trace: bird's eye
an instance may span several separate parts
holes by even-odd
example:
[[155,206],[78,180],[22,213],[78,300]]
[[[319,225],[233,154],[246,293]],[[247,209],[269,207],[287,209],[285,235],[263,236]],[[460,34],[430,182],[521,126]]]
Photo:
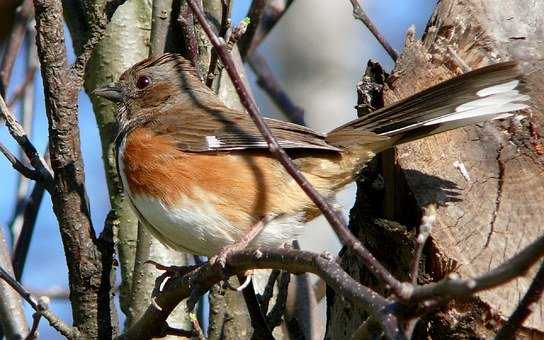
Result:
[[148,86],[151,82],[151,81],[150,77],[143,75],[145,76],[141,76],[137,79],[136,86],[139,89],[143,89]]

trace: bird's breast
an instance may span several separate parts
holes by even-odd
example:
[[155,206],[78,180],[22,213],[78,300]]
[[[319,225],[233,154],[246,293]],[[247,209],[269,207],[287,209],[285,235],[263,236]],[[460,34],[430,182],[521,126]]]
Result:
[[285,176],[274,160],[267,156],[245,155],[230,153],[187,153],[176,149],[174,140],[166,136],[158,136],[141,127],[130,133],[118,146],[119,171],[125,189],[136,212],[163,242],[177,249],[201,255],[212,255],[224,246],[237,241],[256,223],[264,216],[278,216],[265,229],[256,241],[255,245],[277,246],[293,238],[300,233],[304,207],[309,204],[307,198],[289,177]]

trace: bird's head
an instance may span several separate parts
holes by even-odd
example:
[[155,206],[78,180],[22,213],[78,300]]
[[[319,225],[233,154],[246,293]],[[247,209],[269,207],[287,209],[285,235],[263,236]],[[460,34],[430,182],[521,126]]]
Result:
[[203,84],[196,70],[188,60],[177,54],[167,53],[162,55],[148,58],[134,65],[123,73],[117,82],[95,89],[92,93],[119,104],[117,118],[121,127],[134,119],[143,118],[161,113],[173,108],[181,110],[197,105],[203,105],[210,100],[210,95],[214,96],[212,91]]

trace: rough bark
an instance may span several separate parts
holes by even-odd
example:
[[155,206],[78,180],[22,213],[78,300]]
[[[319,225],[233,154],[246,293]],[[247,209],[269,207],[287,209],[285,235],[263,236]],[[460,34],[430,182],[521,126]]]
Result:
[[[1,279],[0,286],[0,324],[7,339],[12,339],[23,338],[27,336],[29,332],[28,324],[27,324],[23,309],[21,296],[5,282]],[[13,268],[10,259],[10,254],[8,249],[8,245],[4,236],[4,232],[0,230],[0,267],[5,269],[10,274],[14,277]]]
[[70,286],[70,295],[74,325],[88,338],[109,338],[117,332],[117,323],[111,288],[112,284],[112,258],[107,238],[97,240],[91,221],[84,183],[84,173],[78,125],[77,101],[80,84],[79,74],[68,65],[64,35],[63,10],[60,1],[44,0],[34,2],[35,8],[38,52],[44,86],[46,109],[49,126],[49,138],[51,165],[54,172],[54,188],[51,193],[53,208],[58,221],[67,261]]
[[[543,66],[542,33],[539,24],[543,20],[544,6],[540,1],[478,1],[444,0],[438,4],[421,41],[415,40],[412,32],[408,35],[405,48],[391,75],[384,84],[383,97],[378,93],[377,99],[389,104],[446,79],[462,73],[467,66],[474,69],[488,64],[511,59],[518,60],[527,77],[527,84],[532,98],[533,110],[522,121],[489,122],[439,135],[398,147],[395,151],[380,155],[379,162],[385,188],[376,168],[359,186],[358,202],[352,211],[352,225],[377,256],[402,278],[407,278],[408,264],[400,261],[411,257],[413,235],[406,232],[417,226],[421,207],[433,202],[439,203],[438,216],[424,260],[424,272],[419,278],[420,282],[439,280],[452,271],[467,276],[485,272],[512,256],[543,232],[544,218],[541,212],[544,163],[542,141],[539,131],[543,121],[542,70]],[[491,338],[503,320],[510,315],[527,289],[534,275],[532,270],[527,276],[463,302],[453,303],[439,312],[424,318],[418,325],[416,336]],[[332,301],[328,335],[334,339],[342,329],[353,332],[365,316],[360,313],[347,312],[340,302]],[[541,301],[521,332],[543,335],[544,323]],[[406,224],[390,234],[393,223],[376,224],[375,216],[386,216]],[[362,272],[349,254],[343,254],[342,262],[352,272]],[[454,164],[462,161],[471,179],[464,177]],[[363,282],[378,284],[371,277],[363,277]],[[382,200],[383,206],[374,206],[370,203]]]
[[[101,42],[96,47],[92,58],[89,63],[85,86],[88,94],[98,86],[116,80],[124,70],[147,56],[147,41],[149,37],[149,29],[151,12],[147,1],[131,1],[118,8],[109,25]],[[117,175],[113,150],[113,142],[116,126],[114,114],[115,106],[110,102],[92,95],[91,98],[101,138],[102,152],[107,183],[112,211],[115,216],[115,240],[120,262],[122,282],[120,292],[120,304],[123,311],[128,315],[137,235],[137,219],[131,210],[122,191],[120,180]],[[70,26],[76,51],[81,49],[83,42],[81,38],[85,33],[77,30],[76,24]],[[74,11],[67,11],[67,20],[69,24],[73,21],[80,25],[77,19],[81,14],[77,6]]]

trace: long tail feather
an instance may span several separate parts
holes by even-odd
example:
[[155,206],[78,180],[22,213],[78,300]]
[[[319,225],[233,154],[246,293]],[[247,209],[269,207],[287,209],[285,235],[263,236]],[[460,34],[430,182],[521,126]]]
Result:
[[515,62],[505,62],[475,70],[437,85],[387,107],[380,109],[344,125],[330,132],[326,140],[336,146],[349,147],[354,144],[372,145],[379,136],[390,141],[388,143],[380,142],[379,145],[387,147],[411,141],[438,133],[483,121],[511,117],[515,111],[529,108],[525,102],[529,100],[529,96],[522,94],[524,87],[519,68]]

